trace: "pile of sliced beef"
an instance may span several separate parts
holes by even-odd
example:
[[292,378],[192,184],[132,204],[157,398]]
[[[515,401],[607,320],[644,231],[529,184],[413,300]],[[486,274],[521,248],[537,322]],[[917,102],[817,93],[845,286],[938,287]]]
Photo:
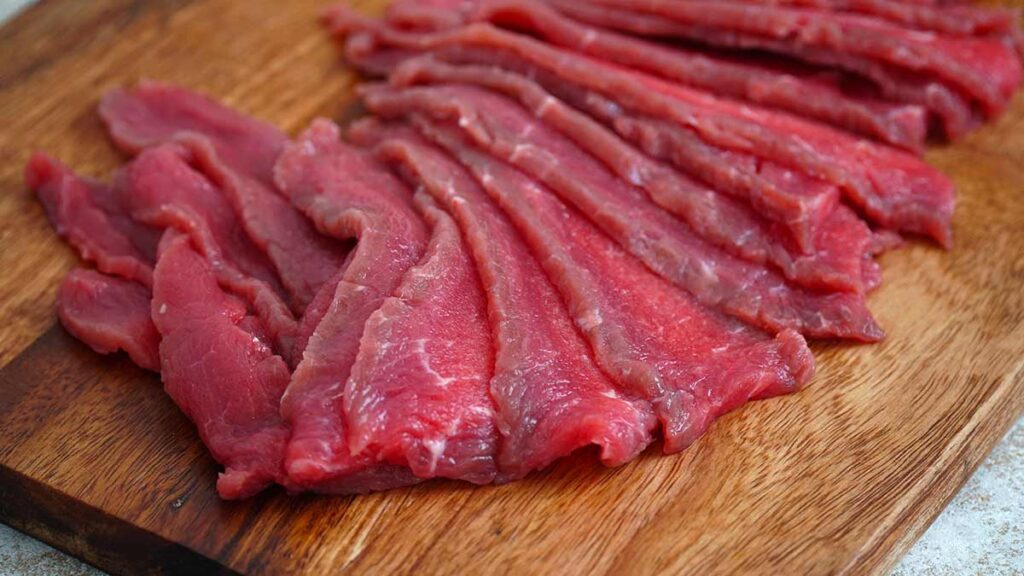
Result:
[[358,92],[369,115],[344,128],[320,118],[295,138],[186,89],[148,82],[106,94],[99,109],[112,141],[132,158],[106,183],[83,178],[43,153],[31,157],[25,175],[56,229],[90,266],[71,271],[59,288],[58,315],[68,331],[100,353],[124,351],[141,367],[159,372],[168,395],[194,423],[214,458],[224,467],[216,486],[224,498],[246,498],[275,483],[293,492],[360,493],[445,477],[480,484],[515,480],[581,448],[593,447],[607,466],[624,464],[658,440],[669,454],[686,448],[718,417],[745,402],[796,391],[813,376],[814,362],[804,337],[872,342],[884,337],[865,300],[882,279],[876,257],[910,234],[949,247],[954,198],[951,182],[919,157],[927,139],[956,139],[1004,110],[1022,77],[1015,12],[932,0],[401,0],[380,20],[365,19],[341,5],[324,13],[324,22],[343,44],[346,61],[369,77]]

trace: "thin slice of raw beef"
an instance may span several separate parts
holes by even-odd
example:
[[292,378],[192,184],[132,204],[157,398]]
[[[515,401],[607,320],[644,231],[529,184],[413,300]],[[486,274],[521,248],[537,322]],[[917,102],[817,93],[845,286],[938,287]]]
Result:
[[882,226],[897,230],[925,233],[948,245],[951,240],[950,224],[953,202],[953,186],[946,177],[914,156],[889,147],[870,143],[820,125],[764,110],[757,110],[663,81],[650,76],[622,69],[521,36],[498,30],[487,24],[472,24],[454,31],[435,34],[407,33],[382,27],[372,22],[336,18],[337,29],[343,32],[357,26],[373,35],[378,46],[426,50],[445,49],[454,60],[476,62],[493,58],[482,53],[494,49],[523,64],[522,69],[538,68],[558,77],[561,81],[604,94],[621,105],[693,128],[711,144],[750,153],[795,168],[842,187],[848,199]]
[[[682,157],[693,160],[681,168],[708,182],[714,187],[728,191],[751,203],[770,218],[785,224],[790,228],[800,250],[806,253],[813,252],[814,239],[822,222],[836,206],[839,196],[838,191],[834,187],[812,179],[803,182],[796,178],[783,186],[768,181],[759,174],[750,170],[754,166],[759,172],[761,162],[751,156],[748,161],[737,167],[737,158],[718,148],[704,144],[695,136],[692,150],[688,150]],[[507,68],[515,68],[517,63],[508,61],[491,51],[476,50],[471,53],[471,59],[491,66],[502,65]],[[548,74],[543,81],[552,90],[572,89],[558,78]],[[350,58],[357,62],[376,59],[373,52],[358,54],[351,46],[348,52]],[[354,16],[351,26],[370,27],[380,27],[377,23]],[[531,70],[522,70],[527,76],[539,76],[538,72]],[[769,165],[766,170],[779,170],[777,166]]]
[[[440,8],[424,8],[400,2],[392,5],[387,20],[392,26],[435,31],[455,28],[469,20],[486,21],[541,37],[552,43],[689,85],[825,122],[919,153],[923,147],[927,128],[925,102],[901,103],[888,101],[873,95],[859,83],[824,72],[764,58],[736,57],[679,47],[672,48],[585,25],[586,17],[579,20],[564,17],[547,4],[533,1],[485,0],[463,14]],[[377,52],[377,59],[362,61],[360,68],[375,75],[383,74],[395,63],[384,61],[384,53]],[[597,22],[607,19],[608,8],[567,2],[565,13],[598,11]],[[642,19],[646,17],[630,13],[625,19]],[[349,39],[356,46],[366,41]]]
[[147,147],[177,139],[191,148],[198,168],[227,194],[252,241],[268,254],[290,295],[295,313],[301,313],[320,289],[336,272],[347,251],[346,245],[318,234],[310,223],[273,190],[272,167],[285,141],[285,135],[271,125],[252,119],[196,93],[177,87],[145,81],[132,91],[113,90],[100,103],[100,113],[112,138],[123,149],[134,155]]
[[727,36],[735,33],[783,41],[802,48],[831,50],[844,54],[850,59],[865,59],[890,64],[908,70],[932,75],[966,94],[979,103],[989,116],[996,115],[1005,108],[1021,80],[1021,62],[1013,48],[998,39],[952,37],[909,30],[881,20],[853,14],[774,6],[755,5],[732,1],[672,0],[587,0],[596,4],[661,16],[702,32],[700,40],[707,40],[720,32]]
[[[414,49],[405,49],[390,47],[386,49],[381,49],[374,34],[367,31],[356,30],[348,34],[344,43],[343,50],[346,63],[356,69],[362,74],[368,77],[385,78],[402,62],[420,54],[422,50]],[[333,10],[328,14],[334,14]]]
[[389,4],[386,14],[390,19],[396,12],[400,12],[404,13],[408,10],[419,11],[435,11],[442,10],[460,14],[465,12],[473,8],[479,0],[395,0]]
[[367,455],[353,454],[348,442],[348,428],[343,407],[345,383],[357,354],[366,321],[396,289],[406,271],[420,260],[429,238],[426,226],[414,211],[407,188],[368,155],[341,142],[337,126],[324,119],[315,121],[296,141],[286,144],[274,168],[278,188],[326,234],[341,240],[358,240],[355,251],[338,280],[333,299],[311,337],[281,404],[281,413],[293,428],[285,459],[289,481],[303,489],[325,492],[360,492],[413,483],[418,479],[405,467],[379,464]]
[[906,27],[952,35],[965,36],[1010,34],[1014,29],[1017,16],[1011,9],[967,4],[938,7],[934,5],[912,3],[890,0],[739,0],[746,3],[768,5],[794,6],[836,11],[843,11],[859,13],[879,18]]
[[78,267],[67,274],[60,286],[57,299],[57,311],[60,321],[71,334],[102,355],[124,350],[139,367],[154,371],[161,370],[158,349],[160,337],[150,317],[150,290],[140,283]]
[[272,167],[287,138],[278,128],[244,115],[205,96],[181,87],[143,79],[133,90],[114,89],[106,93],[99,103],[99,114],[116,144],[129,153],[137,153],[143,148],[172,139],[178,134],[191,133],[208,137],[223,161],[234,169],[268,184],[273,182]]
[[425,83],[457,83],[478,85],[506,94],[603,162],[622,179],[644,189],[656,203],[683,219],[702,237],[740,257],[759,263],[769,262],[781,269],[787,278],[802,286],[818,289],[859,290],[863,288],[862,262],[871,233],[847,208],[835,208],[806,253],[792,237],[788,229],[763,217],[745,204],[714,191],[666,165],[655,161],[627,144],[599,123],[564,104],[527,77],[495,67],[481,66],[451,66],[428,55],[410,59],[399,66],[391,76],[391,83],[402,86]]
[[335,275],[324,283],[299,319],[293,342],[291,357],[295,362],[300,361],[310,338],[320,322],[330,309],[339,283],[344,278],[348,264],[355,253],[354,249],[349,253],[349,257],[344,261],[335,273]]
[[[386,19],[397,27],[411,30],[434,31],[453,28],[463,24],[463,19],[461,15],[448,10],[429,7],[422,7],[409,3],[397,2],[389,5],[386,14]],[[394,9],[397,4],[398,8]]]
[[769,218],[788,226],[798,246],[807,253],[814,252],[816,245],[815,239],[826,230],[839,204],[840,194],[836,186],[817,178],[746,152],[730,150],[708,144],[699,133],[675,123],[660,122],[655,125],[671,132],[671,142],[663,148],[652,147],[652,140],[643,133],[625,129],[630,125],[623,123],[633,115],[631,111],[597,94],[561,82],[556,78],[542,74],[537,77],[565,102],[599,120],[654,157],[662,159],[706,182],[715,189],[726,192],[750,204],[752,208]]
[[174,228],[190,237],[194,247],[207,260],[222,287],[249,303],[268,331],[278,351],[291,363],[296,362],[291,357],[296,329],[296,321],[283,298],[283,288],[269,259],[248,237],[225,194],[194,167],[195,159],[189,149],[175,143],[149,147],[122,169],[116,182],[134,220],[155,228]]
[[[656,421],[649,405],[618,390],[595,365],[592,352],[576,330],[560,298],[517,231],[466,170],[440,152],[421,145],[417,150],[393,148],[380,151],[384,157],[399,165],[412,178],[454,217],[472,254],[484,288],[496,354],[490,393],[495,404],[497,425],[501,434],[498,481],[518,479],[582,447],[599,446],[601,460],[608,466],[621,465],[638,455],[649,443]],[[353,140],[371,143],[377,138],[365,124],[356,124],[351,132]]]
[[[569,110],[525,77],[491,66],[449,67],[428,55],[409,59],[392,74],[391,83],[404,85],[416,82],[453,82],[477,84],[512,95],[537,116],[560,130],[605,163],[622,178],[645,189],[658,204],[683,218],[703,237],[741,257],[757,262],[770,261],[784,271],[787,277],[806,287],[821,289],[860,290],[873,287],[864,277],[877,278],[877,272],[865,272],[865,266],[875,267],[868,257],[876,252],[868,248],[871,238],[871,231],[845,206],[837,206],[825,219],[805,256],[799,245],[786,241],[789,232],[776,224],[762,234],[778,237],[774,245],[759,234],[759,223],[722,202],[726,200],[705,189],[702,195],[676,173],[653,167],[650,160],[630,149],[583,114]],[[715,157],[704,165],[704,173],[718,174],[717,184],[730,183],[738,188],[757,184],[766,193],[782,188],[821,186],[812,180],[773,164],[724,153],[731,159],[724,167]],[[640,145],[655,145],[651,152],[659,155],[668,150],[668,160],[678,160],[681,166],[692,168],[694,159],[704,146],[686,148],[675,143],[671,146],[650,139],[638,141]],[[590,111],[597,116],[609,116],[608,112],[622,113],[620,109],[610,105],[607,111],[599,107]],[[555,80],[551,84],[560,90],[565,88]],[[674,131],[674,125],[664,124],[663,129]],[[575,98],[573,92],[562,90],[571,98]],[[587,103],[582,108],[594,108]]]
[[794,391],[810,378],[814,370],[813,358],[801,335],[788,330],[774,338],[709,309],[651,272],[588,222],[585,217],[561,202],[552,193],[517,170],[473,148],[458,130],[428,123],[423,125],[426,134],[460,160],[514,223],[560,293],[576,325],[590,343],[599,365],[620,387],[651,403],[663,427],[665,452],[679,452],[698,438],[715,418],[749,400]]
[[561,12],[577,20],[596,26],[651,38],[672,39],[685,36],[704,43],[732,48],[771,52],[814,64],[849,71],[871,80],[886,99],[924,106],[941,121],[943,131],[949,139],[954,140],[966,134],[980,124],[980,119],[976,118],[971,104],[966,97],[941,82],[921,74],[896,68],[884,63],[862,59],[851,59],[844,53],[819,47],[807,48],[784,41],[757,36],[734,33],[727,35],[721,32],[692,28],[661,17],[589,3],[564,0],[546,0]]
[[656,272],[710,306],[717,307],[752,324],[776,332],[791,328],[813,337],[839,337],[870,341],[879,339],[883,334],[869,313],[861,295],[849,293],[816,293],[788,286],[782,276],[765,267],[740,260],[706,242],[682,222],[657,206],[640,190],[619,179],[571,141],[535,119],[515,103],[495,93],[468,86],[413,87],[401,89],[380,85],[364,85],[361,90],[365,106],[380,116],[396,118],[419,112],[440,120],[457,122],[476,144],[546,184]]
[[[613,127],[619,135],[633,143],[651,156],[663,160],[681,168],[700,171],[716,187],[733,190],[758,187],[764,195],[774,190],[799,188],[812,189],[824,186],[821,181],[744,154],[709,150],[693,133],[678,125],[643,116],[634,115],[601,97],[592,94],[588,97],[569,89],[564,95],[572,104]],[[830,277],[833,282],[809,286],[813,288],[850,289],[849,279],[856,278],[855,290],[864,291],[863,269],[856,260],[870,254],[871,229],[846,205],[838,205],[821,218],[809,253],[822,260],[842,263],[846,276]],[[848,276],[856,271],[857,277]]]
[[57,160],[38,152],[30,158],[24,173],[26,185],[37,194],[55,230],[70,243],[84,261],[95,263],[103,273],[77,268],[66,276],[58,292],[57,305],[58,317],[68,331],[96,351],[105,354],[124,349],[138,366],[155,371],[159,370],[158,346],[159,338],[149,318],[152,273],[159,231],[132,220],[119,191],[113,186],[79,177]]
[[213,270],[204,258],[192,248],[188,237],[169,230],[164,237],[154,275],[152,318],[161,336],[160,349],[161,377],[167,392],[178,406],[196,425],[200,436],[215,459],[226,467],[217,480],[218,493],[225,499],[247,498],[275,482],[284,482],[282,459],[289,431],[279,415],[280,398],[289,380],[288,365],[255,333],[248,328],[252,323],[247,316],[245,303],[220,289]]
[[476,268],[454,222],[422,191],[414,199],[433,231],[423,260],[406,273],[400,286],[367,321],[360,344],[360,348],[345,388],[344,402],[351,452],[372,454],[377,460],[408,467],[420,478],[444,477],[484,484],[495,480],[498,435],[488,386],[493,372],[494,354],[485,301]]
[[903,148],[921,151],[927,131],[925,110],[921,106],[890,103],[879,99],[847,94],[837,86],[820,78],[803,77],[747,59],[732,59],[680,48],[675,49],[584,25],[565,17],[540,1],[484,0],[473,18],[524,31],[553,43],[597,58],[654,74],[676,82],[762,105],[777,108],[863,134]]
[[[119,171],[116,182],[129,212],[136,222],[154,220],[148,226],[160,229],[175,225],[181,226],[184,233],[195,232],[194,241],[207,255],[215,269],[230,267],[235,275],[252,277],[264,283],[277,294],[283,294],[284,290],[267,256],[249,240],[225,194],[196,169],[196,159],[189,149],[176,143],[155,145],[144,151]],[[229,255],[231,262],[213,262]],[[198,222],[187,222],[188,218],[198,219]]]
[[152,285],[152,269],[158,231],[130,220],[126,209],[122,207],[116,190],[111,186],[79,177],[58,161],[42,153],[36,153],[30,159],[25,169],[24,176],[27,187],[37,194],[54,229],[74,247],[83,260],[94,263],[100,271],[134,281],[148,287]]

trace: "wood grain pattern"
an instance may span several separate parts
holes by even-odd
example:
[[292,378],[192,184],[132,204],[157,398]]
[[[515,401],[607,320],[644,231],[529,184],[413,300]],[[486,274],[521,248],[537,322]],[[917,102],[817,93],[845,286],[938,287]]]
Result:
[[[856,573],[884,571],[909,547],[1024,408],[1024,98],[1018,98],[1005,118],[953,147],[934,150],[928,158],[954,177],[959,188],[955,249],[948,254],[923,243],[884,257],[886,283],[870,302],[890,338],[879,346],[815,345],[821,371],[807,392],[750,405],[718,422],[704,439],[679,456],[660,457],[654,447],[633,464],[607,471],[585,453],[511,486],[473,488],[446,481],[359,498],[289,497],[276,490],[244,503],[222,503],[213,492],[216,467],[202,449],[191,426],[161,391],[156,377],[134,368],[123,357],[98,358],[55,326],[53,299],[58,281],[75,260],[47,226],[41,209],[22,187],[21,168],[31,149],[46,149],[87,174],[103,175],[120,161],[103,136],[93,108],[101,92],[149,76],[194,87],[294,132],[316,115],[341,116],[350,104],[353,76],[338,63],[336,51],[314,22],[321,1],[122,0],[51,0],[34,7],[0,30],[0,278],[0,497],[0,519],[115,573],[430,573],[556,571],[573,574],[726,573]],[[361,7],[378,11],[384,0],[372,0]]]

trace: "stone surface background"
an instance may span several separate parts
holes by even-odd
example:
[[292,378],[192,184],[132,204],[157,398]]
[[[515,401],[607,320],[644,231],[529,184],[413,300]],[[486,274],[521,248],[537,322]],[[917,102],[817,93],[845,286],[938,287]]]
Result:
[[[945,510],[895,569],[892,576],[962,576],[974,574],[987,576],[1024,575],[1024,419],[1021,419]],[[0,576],[102,576],[102,572],[0,523]],[[5,20],[31,0],[0,0],[0,24]]]

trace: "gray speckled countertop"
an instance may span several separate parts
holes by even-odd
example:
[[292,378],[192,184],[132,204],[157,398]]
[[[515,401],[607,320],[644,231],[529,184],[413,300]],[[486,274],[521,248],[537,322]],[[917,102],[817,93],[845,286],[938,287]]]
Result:
[[[1016,425],[896,568],[892,576],[946,576],[975,574],[989,576],[1024,575],[1024,419]],[[96,576],[104,573],[0,523],[0,576]],[[32,0],[0,0],[0,24],[21,7]]]

